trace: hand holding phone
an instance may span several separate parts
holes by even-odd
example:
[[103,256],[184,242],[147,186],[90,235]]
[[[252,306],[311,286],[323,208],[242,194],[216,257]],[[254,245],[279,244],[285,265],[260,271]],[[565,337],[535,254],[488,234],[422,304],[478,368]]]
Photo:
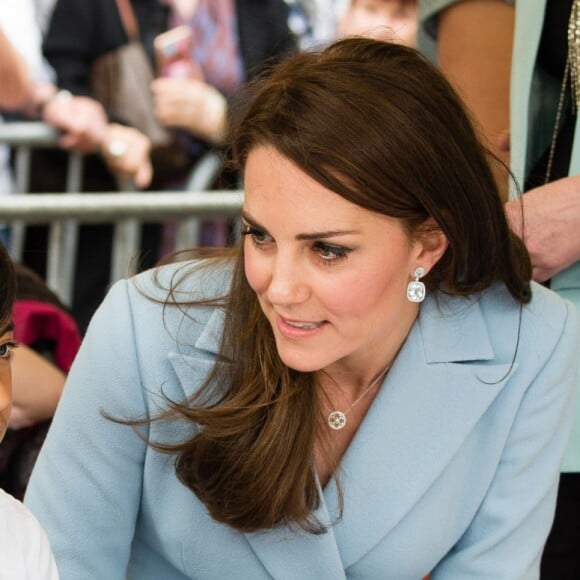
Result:
[[191,52],[192,48],[192,31],[190,27],[186,25],[182,25],[169,30],[157,36],[154,41],[154,46],[156,57],[158,72],[160,76],[167,77],[193,78],[203,80],[203,74],[198,64],[193,60]]

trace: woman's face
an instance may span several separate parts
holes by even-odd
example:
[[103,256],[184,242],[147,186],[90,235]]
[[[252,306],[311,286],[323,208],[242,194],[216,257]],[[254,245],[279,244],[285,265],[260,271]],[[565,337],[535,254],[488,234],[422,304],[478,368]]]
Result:
[[312,179],[271,147],[256,147],[248,156],[245,173],[245,198],[243,216],[245,271],[249,284],[256,293],[264,313],[271,324],[280,356],[288,367],[305,372],[327,369],[332,365],[343,365],[333,370],[378,369],[395,355],[418,313],[418,306],[406,300],[406,287],[417,267],[422,266],[428,271],[431,264],[423,262],[423,241],[412,241],[398,220],[362,208],[346,200]]
[[12,393],[12,383],[10,359],[11,350],[14,346],[13,338],[12,325],[1,330],[0,343],[0,441],[3,439],[11,409]]
[[417,3],[412,0],[352,0],[350,6],[341,19],[338,26],[341,36],[363,36],[395,42],[412,47],[416,45],[417,28],[418,24],[417,15]]

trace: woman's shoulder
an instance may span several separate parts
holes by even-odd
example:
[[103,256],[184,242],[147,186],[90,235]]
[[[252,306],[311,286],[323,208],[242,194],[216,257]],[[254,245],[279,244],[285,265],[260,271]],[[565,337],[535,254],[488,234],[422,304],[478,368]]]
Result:
[[226,259],[197,259],[170,263],[147,270],[129,279],[130,283],[138,290],[152,297],[159,298],[167,297],[169,293],[173,293],[176,299],[180,296],[198,300],[208,300],[227,293],[232,275],[232,263]]
[[546,322],[559,324],[567,315],[570,310],[575,310],[572,304],[568,301],[564,299],[558,294],[545,286],[536,282],[532,282],[531,286],[532,292],[532,300],[526,305],[526,309],[530,316],[546,320]]
[[[551,329],[556,332],[560,332],[570,316],[575,317],[575,310],[572,304],[547,287],[535,282],[531,282],[531,300],[522,306],[522,324],[530,324],[543,327],[547,331]],[[486,311],[499,317],[511,312],[519,312],[521,306],[511,295],[506,287],[502,284],[496,284],[482,294],[482,298]]]
[[112,287],[91,321],[87,335],[100,340],[111,333],[111,325],[116,325],[121,333],[132,334],[131,342],[137,342],[139,348],[175,348],[176,335],[194,340],[203,333],[207,325],[219,312],[223,311],[222,304],[229,291],[231,279],[231,264],[224,260],[193,260],[169,264],[143,272],[131,278],[118,281]]
[[218,300],[228,293],[233,268],[228,260],[188,260],[163,265],[143,272],[125,281],[130,302],[155,302],[165,304],[180,304]]
[[446,345],[451,352],[450,357],[456,353],[459,358],[466,360],[473,356],[478,360],[484,359],[498,363],[509,363],[513,358],[515,348],[526,356],[533,356],[536,361],[544,360],[561,341],[574,341],[579,329],[577,314],[573,305],[550,290],[536,283],[531,284],[531,300],[524,305],[515,300],[503,284],[497,283],[480,293],[467,297],[451,296],[442,292],[436,294],[426,302],[421,314],[421,326],[426,348],[440,352]]
[[549,352],[562,340],[564,335],[577,336],[579,327],[578,317],[575,307],[569,302],[551,290],[540,284],[532,282],[531,287],[531,300],[527,303],[522,305],[515,300],[504,285],[496,284],[482,294],[481,299],[481,307],[484,314],[489,332],[497,343],[506,342],[507,346],[515,338],[524,352],[541,352],[545,355]]

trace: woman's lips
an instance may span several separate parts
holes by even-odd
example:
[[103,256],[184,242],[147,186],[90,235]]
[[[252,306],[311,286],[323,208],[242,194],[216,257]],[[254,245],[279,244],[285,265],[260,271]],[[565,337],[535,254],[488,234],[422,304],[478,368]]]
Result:
[[289,320],[277,315],[277,325],[280,332],[285,337],[293,339],[299,339],[308,338],[320,333],[328,323],[325,321],[307,321]]

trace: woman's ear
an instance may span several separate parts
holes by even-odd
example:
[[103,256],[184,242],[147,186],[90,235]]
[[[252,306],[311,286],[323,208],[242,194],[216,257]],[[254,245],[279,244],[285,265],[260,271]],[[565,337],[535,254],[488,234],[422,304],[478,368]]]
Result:
[[432,268],[441,258],[447,249],[449,245],[447,237],[433,218],[428,218],[421,226],[418,236],[417,243],[417,266],[422,266],[428,273]]

